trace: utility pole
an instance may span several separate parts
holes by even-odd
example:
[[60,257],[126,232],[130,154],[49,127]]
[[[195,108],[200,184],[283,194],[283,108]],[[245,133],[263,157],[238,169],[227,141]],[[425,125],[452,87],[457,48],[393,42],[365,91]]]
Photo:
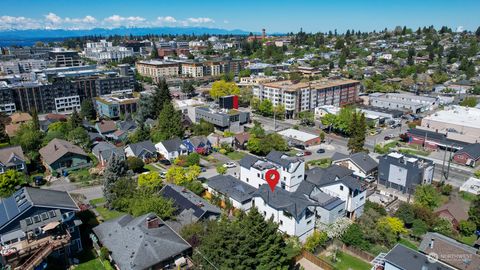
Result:
[[446,147],[444,151],[443,161],[442,166],[442,174],[441,172],[442,180],[442,184],[447,180],[446,177],[445,172],[445,168],[446,154],[448,147],[448,145],[446,145]]
[[274,126],[274,132],[276,132],[276,111],[274,106],[273,110],[273,114]]

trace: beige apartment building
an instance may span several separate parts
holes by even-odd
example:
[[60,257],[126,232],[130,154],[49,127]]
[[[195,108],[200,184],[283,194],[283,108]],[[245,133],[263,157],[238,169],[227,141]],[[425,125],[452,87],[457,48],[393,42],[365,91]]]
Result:
[[136,64],[136,68],[138,73],[143,76],[151,78],[156,82],[158,82],[160,78],[175,77],[179,76],[179,64],[174,62],[170,62],[154,60],[147,61],[138,61]]

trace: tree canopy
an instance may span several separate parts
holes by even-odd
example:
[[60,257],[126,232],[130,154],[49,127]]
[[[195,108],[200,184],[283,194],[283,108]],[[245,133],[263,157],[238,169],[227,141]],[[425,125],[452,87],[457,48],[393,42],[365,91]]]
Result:
[[240,94],[240,90],[237,85],[233,82],[228,82],[224,80],[220,80],[213,83],[210,92],[210,96],[215,99],[218,99],[219,97],[231,95],[238,95]]

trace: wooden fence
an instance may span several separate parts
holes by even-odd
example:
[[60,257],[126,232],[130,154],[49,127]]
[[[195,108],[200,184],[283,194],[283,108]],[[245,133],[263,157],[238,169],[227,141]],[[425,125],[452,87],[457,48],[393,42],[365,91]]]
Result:
[[368,262],[370,262],[376,257],[372,255],[371,254],[359,249],[352,246],[348,246],[344,245],[343,244],[342,249],[344,252],[351,253],[351,255],[353,255],[363,259],[364,260]]
[[297,263],[300,259],[304,258],[321,268],[327,270],[333,270],[335,269],[333,265],[330,263],[324,260],[305,250],[304,249],[300,255],[296,257],[296,259]]

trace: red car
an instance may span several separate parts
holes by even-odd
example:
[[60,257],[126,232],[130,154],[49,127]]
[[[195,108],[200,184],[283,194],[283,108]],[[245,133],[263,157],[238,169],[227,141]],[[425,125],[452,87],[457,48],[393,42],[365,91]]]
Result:
[[304,154],[305,156],[312,155],[312,152],[310,151],[304,151]]

